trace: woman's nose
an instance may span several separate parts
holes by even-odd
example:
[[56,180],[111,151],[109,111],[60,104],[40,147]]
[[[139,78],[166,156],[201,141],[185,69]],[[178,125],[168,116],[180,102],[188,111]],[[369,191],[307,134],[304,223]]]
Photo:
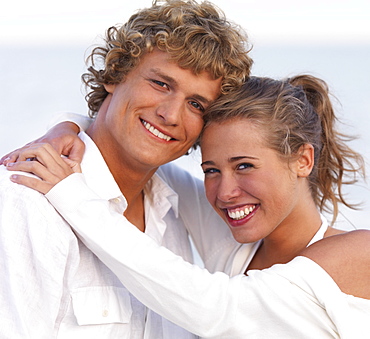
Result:
[[241,190],[236,179],[231,175],[227,176],[223,176],[218,187],[217,195],[218,199],[226,203],[231,201],[240,195],[241,191]]

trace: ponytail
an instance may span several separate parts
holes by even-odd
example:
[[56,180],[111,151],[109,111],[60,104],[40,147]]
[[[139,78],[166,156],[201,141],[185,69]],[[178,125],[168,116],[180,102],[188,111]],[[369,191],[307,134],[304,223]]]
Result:
[[339,132],[335,129],[337,121],[329,95],[329,90],[327,84],[322,80],[309,75],[302,75],[289,79],[291,85],[302,88],[306,95],[308,102],[312,105],[313,109],[319,117],[321,122],[321,149],[315,166],[317,175],[309,178],[316,205],[323,211],[329,211],[330,209],[328,202],[332,204],[333,223],[338,215],[338,204],[341,203],[350,208],[356,209],[357,205],[348,203],[344,197],[342,189],[342,185],[353,184],[357,182],[357,175],[365,176],[364,162],[363,157],[348,146],[347,142],[353,140],[354,138]]
[[356,183],[359,175],[365,176],[364,161],[361,155],[352,150],[347,144],[352,138],[337,131],[336,127],[337,119],[330,98],[327,84],[322,80],[309,75],[300,75],[282,81],[259,77],[250,77],[240,90],[222,97],[209,107],[204,116],[205,128],[214,122],[220,122],[235,118],[247,119],[267,129],[267,142],[270,148],[276,151],[287,161],[296,156],[303,145],[308,144],[312,145],[314,149],[314,166],[308,178],[311,192],[314,201],[319,210],[333,213],[333,224],[338,214],[338,206],[340,202],[349,208],[356,209],[358,205],[347,202],[342,191],[342,185]]

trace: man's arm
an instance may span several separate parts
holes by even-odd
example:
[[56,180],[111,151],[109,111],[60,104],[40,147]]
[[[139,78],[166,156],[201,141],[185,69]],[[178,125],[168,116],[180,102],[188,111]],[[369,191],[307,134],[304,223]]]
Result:
[[0,167],[1,178],[0,183],[0,274],[1,278],[0,291],[0,317],[1,321],[0,332],[0,338],[54,338],[58,324],[58,316],[62,309],[61,303],[63,299],[63,285],[73,267],[66,267],[69,248],[76,245],[69,228],[61,229],[61,218],[43,196],[34,191],[10,182],[9,178],[4,175],[5,170]]

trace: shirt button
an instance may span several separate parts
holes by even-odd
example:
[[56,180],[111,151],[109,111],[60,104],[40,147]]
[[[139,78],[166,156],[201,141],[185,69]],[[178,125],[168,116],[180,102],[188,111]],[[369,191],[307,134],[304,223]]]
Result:
[[109,312],[106,308],[104,311],[103,309],[102,315],[103,317],[107,317],[109,313]]
[[121,199],[119,198],[114,198],[113,201],[114,203],[119,204],[121,201]]

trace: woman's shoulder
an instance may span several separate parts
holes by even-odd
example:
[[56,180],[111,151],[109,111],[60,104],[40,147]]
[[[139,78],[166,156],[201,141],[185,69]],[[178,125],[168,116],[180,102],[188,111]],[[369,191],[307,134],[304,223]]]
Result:
[[358,230],[337,234],[327,237],[306,248],[301,254],[312,260],[321,266],[333,279],[343,292],[361,298],[370,299],[370,230]]

